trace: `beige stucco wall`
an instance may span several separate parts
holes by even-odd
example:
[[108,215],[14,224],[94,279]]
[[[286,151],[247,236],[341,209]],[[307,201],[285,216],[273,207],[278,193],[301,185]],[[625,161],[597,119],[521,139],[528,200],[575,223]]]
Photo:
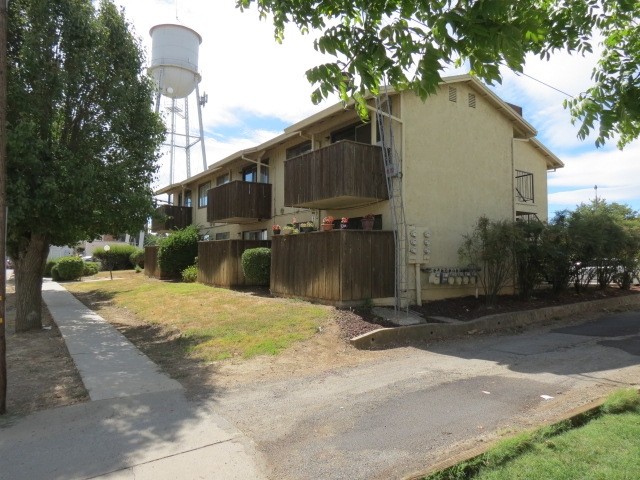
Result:
[[535,213],[541,221],[546,221],[548,216],[547,174],[547,167],[546,160],[540,151],[534,147],[532,143],[526,140],[514,140],[514,166],[515,170],[522,170],[533,174],[534,194],[534,203],[525,203],[517,201],[514,190],[515,207],[516,211]]

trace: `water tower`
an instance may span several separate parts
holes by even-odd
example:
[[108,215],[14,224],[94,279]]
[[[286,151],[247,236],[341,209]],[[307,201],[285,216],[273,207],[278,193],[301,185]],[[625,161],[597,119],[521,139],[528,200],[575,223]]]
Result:
[[[152,40],[152,57],[149,71],[157,84],[156,113],[160,111],[161,97],[166,97],[170,120],[165,145],[170,148],[170,184],[174,183],[175,160],[176,148],[185,149],[187,178],[191,176],[190,149],[200,142],[202,152],[203,170],[207,169],[202,118],[202,108],[208,100],[207,94],[200,96],[198,85],[201,79],[198,69],[198,53],[202,38],[197,32],[184,26],[173,24],[160,24],[151,28],[150,33]],[[199,128],[198,134],[193,134],[190,129],[189,118],[189,99],[194,90],[197,108]],[[180,119],[184,121],[183,128],[179,128]]]

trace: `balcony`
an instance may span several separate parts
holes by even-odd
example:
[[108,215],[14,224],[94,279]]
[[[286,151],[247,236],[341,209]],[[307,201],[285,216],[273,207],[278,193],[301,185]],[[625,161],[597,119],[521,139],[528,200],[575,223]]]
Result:
[[285,184],[284,188],[285,206],[292,207],[327,209],[354,207],[388,199],[388,195],[382,157],[382,149],[377,146],[347,141],[341,141],[324,148],[303,154],[285,162]]
[[272,184],[237,181],[233,181],[208,190],[207,221],[214,222],[238,224],[251,223],[271,218]]
[[171,205],[162,205],[156,209],[156,213],[152,219],[152,231],[157,232],[165,232],[184,228],[192,224],[192,207],[188,207]]

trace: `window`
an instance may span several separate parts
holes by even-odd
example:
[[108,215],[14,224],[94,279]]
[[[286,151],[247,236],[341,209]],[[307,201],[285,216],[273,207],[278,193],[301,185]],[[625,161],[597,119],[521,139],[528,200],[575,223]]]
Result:
[[531,173],[519,170],[515,170],[515,175],[516,183],[515,187],[516,201],[528,203],[529,202],[534,203],[534,189],[533,174]]
[[[243,181],[248,182],[258,182],[257,170],[258,164],[252,164],[242,170],[242,177]],[[261,170],[260,183],[269,183],[269,159],[261,160]]]
[[287,160],[312,150],[312,144],[310,140],[289,148],[286,151],[286,158]]
[[246,231],[242,233],[242,236],[243,240],[268,240],[266,228],[265,230]]
[[215,240],[228,240],[230,237],[230,233],[228,232],[221,232],[215,234]]
[[228,173],[217,177],[216,182],[216,186],[219,186],[225,184],[229,182],[229,175]]
[[207,193],[210,188],[211,188],[211,182],[207,182],[199,186],[198,191],[198,208],[203,208],[207,206],[208,202],[208,197]]
[[348,140],[367,144],[371,144],[371,124],[359,122],[357,123],[331,133],[331,143],[335,143],[342,140]]
[[178,205],[181,206],[190,207],[192,206],[192,202],[191,191],[187,189],[184,193],[184,199],[181,193],[178,196]]

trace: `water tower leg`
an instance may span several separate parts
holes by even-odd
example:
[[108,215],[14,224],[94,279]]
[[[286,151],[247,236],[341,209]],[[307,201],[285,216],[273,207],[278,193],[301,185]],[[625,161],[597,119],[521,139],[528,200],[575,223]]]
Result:
[[199,128],[200,142],[202,151],[203,171],[207,170],[206,154],[206,150],[204,141],[204,137],[202,115],[202,104],[198,84],[196,84],[195,91],[196,91],[197,105],[198,112]]
[[184,108],[185,130],[185,148],[186,166],[187,178],[191,178],[191,167],[190,160],[191,140],[189,120],[189,98],[188,96],[184,98]]
[[159,91],[156,96],[155,109],[155,113],[157,114],[159,113],[161,97],[161,93]]
[[175,98],[172,98],[171,111],[171,121],[170,144],[170,185],[174,184],[174,169],[175,149],[176,147],[175,142],[176,124],[175,126],[176,108],[176,103]]

